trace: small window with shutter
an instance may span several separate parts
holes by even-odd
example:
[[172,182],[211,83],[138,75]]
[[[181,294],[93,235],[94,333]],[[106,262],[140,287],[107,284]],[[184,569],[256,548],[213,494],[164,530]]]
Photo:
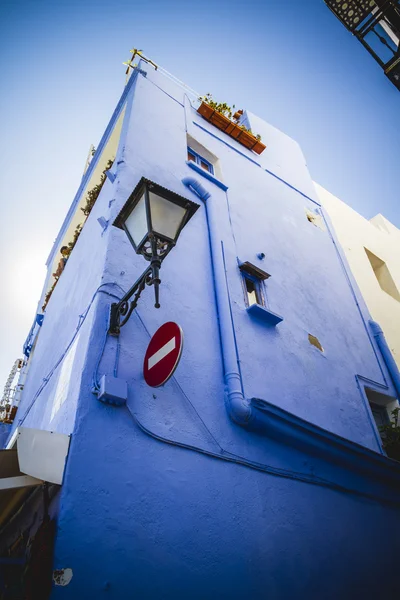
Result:
[[249,307],[255,304],[262,306],[266,306],[266,297],[264,285],[264,282],[270,275],[258,267],[248,262],[240,263],[239,267],[242,274],[245,297],[245,304]]

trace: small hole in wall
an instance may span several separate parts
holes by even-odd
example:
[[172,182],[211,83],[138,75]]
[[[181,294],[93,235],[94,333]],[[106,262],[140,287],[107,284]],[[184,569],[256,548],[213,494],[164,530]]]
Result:
[[324,352],[324,350],[322,346],[317,337],[310,334],[308,334],[308,337],[309,343],[317,348],[322,352]]

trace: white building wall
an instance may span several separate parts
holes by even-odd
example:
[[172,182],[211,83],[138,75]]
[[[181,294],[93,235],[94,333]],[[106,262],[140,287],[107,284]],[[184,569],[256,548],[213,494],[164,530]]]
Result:
[[[381,325],[390,348],[399,367],[400,367],[400,230],[380,214],[368,220],[319,185],[315,184],[319,197],[331,220],[352,271],[373,319]],[[367,254],[366,249],[376,257],[386,264],[386,268],[373,258],[374,263],[374,269]],[[382,289],[381,283],[388,291]]]

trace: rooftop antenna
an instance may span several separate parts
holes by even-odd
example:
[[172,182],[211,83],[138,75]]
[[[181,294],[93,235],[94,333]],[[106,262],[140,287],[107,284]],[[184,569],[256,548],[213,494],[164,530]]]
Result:
[[199,93],[194,90],[185,84],[176,77],[158,65],[153,61],[143,55],[143,51],[134,47],[130,52],[132,56],[129,61],[122,62],[127,66],[126,73],[126,83],[129,78],[131,73],[130,69],[133,69],[137,67],[137,63],[133,62],[136,56],[143,60],[147,63],[151,65],[157,70],[158,70],[171,79],[176,83],[182,87],[191,95],[198,99]]
[[159,66],[150,59],[145,57],[142,52],[144,52],[140,49],[134,48],[129,51],[131,52],[132,56],[129,61],[125,61],[123,64],[127,66],[126,72],[127,78],[128,81],[130,74],[130,69],[137,67],[137,63],[133,63],[134,60],[136,56],[141,57],[139,58],[143,60],[149,64],[151,64],[157,71],[158,67]]

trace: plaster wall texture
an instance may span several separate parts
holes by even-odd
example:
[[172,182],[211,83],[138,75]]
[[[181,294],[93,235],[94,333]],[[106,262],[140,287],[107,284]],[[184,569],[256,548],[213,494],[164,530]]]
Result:
[[9,436],[11,429],[11,425],[9,424],[1,423],[0,426],[0,447],[3,448]]
[[[339,444],[355,442],[351,450],[384,459],[366,402],[355,376],[365,377],[394,396],[389,377],[362,319],[369,316],[360,297],[357,304],[329,231],[317,228],[306,219],[306,210],[321,210],[300,150],[292,140],[260,121],[253,127],[269,145],[262,160],[205,122],[191,107],[183,89],[146,65],[147,77],[138,74],[132,86],[115,166],[116,180],[105,184],[48,305],[15,424],[23,418],[43,378],[73,338],[79,316],[96,296],[80,331],[69,373],[60,381],[60,366],[33,405],[23,424],[73,434],[60,501],[55,569],[72,569],[74,575],[67,587],[53,589],[53,598],[137,597],[142,598],[315,598],[394,598],[400,586],[392,575],[400,534],[399,508],[362,496],[376,492],[381,484],[361,471],[341,466],[339,458],[326,462],[319,456],[317,434],[309,448],[286,429],[280,436],[245,430],[231,421],[225,407],[224,380],[207,224],[204,205],[181,181],[194,173],[187,164],[186,137],[188,133],[220,160],[220,169],[227,191],[195,174],[210,192],[221,238],[241,375],[246,398],[263,398],[279,408],[333,433]],[[144,291],[137,309],[117,339],[106,336],[110,298],[96,289],[122,294],[146,267],[143,258],[134,254],[124,232],[110,225],[142,176],[201,204],[161,268],[161,309],[155,310],[151,287]],[[142,375],[143,357],[151,335],[167,320],[177,320],[185,334],[184,351],[175,377],[160,389],[147,388]],[[285,318],[276,329],[254,320],[246,311],[238,260],[252,262],[272,274],[267,283],[268,306]],[[92,392],[93,380],[115,371],[129,383],[127,407],[117,408],[100,403]],[[308,343],[308,333],[318,336],[325,350],[323,354]],[[52,418],[58,385],[65,400]],[[264,170],[279,165],[279,178],[287,178],[291,187]],[[299,480],[300,471],[316,479],[317,486]],[[111,223],[104,232],[97,222],[102,215]],[[269,466],[269,472],[256,471],[255,464]],[[356,479],[359,493],[348,493]],[[256,258],[259,252],[266,253],[263,262]]]
[[400,230],[380,214],[370,220],[366,219],[332,194],[319,185],[315,184],[318,195],[322,204],[329,215],[350,267],[372,316],[381,326],[397,364],[400,368],[400,301],[382,289],[375,275],[365,249],[366,249],[386,263],[397,290],[400,291]]

